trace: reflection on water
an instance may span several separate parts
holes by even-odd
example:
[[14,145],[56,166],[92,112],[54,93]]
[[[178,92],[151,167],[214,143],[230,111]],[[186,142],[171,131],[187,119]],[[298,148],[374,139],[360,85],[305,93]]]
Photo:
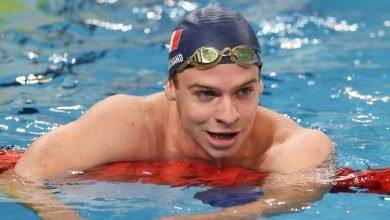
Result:
[[279,47],[282,49],[298,49],[305,45],[312,44],[314,45],[322,43],[320,39],[313,36],[313,27],[315,27],[317,32],[321,32],[325,35],[329,35],[332,31],[341,32],[353,32],[357,31],[359,26],[355,23],[349,24],[344,20],[338,21],[337,18],[330,16],[326,18],[295,13],[291,15],[278,16],[274,18],[262,20],[259,24],[260,30],[256,33],[260,36],[267,36],[264,41],[265,45],[269,46],[272,48],[269,52],[274,53],[276,48]]
[[351,87],[346,87],[344,92],[348,94],[350,98],[357,98],[363,100],[365,100],[367,104],[368,104],[372,105],[374,102],[381,101],[385,103],[389,102],[389,96],[385,96],[381,97],[382,96],[365,95],[359,94],[359,92],[358,91],[354,91]]

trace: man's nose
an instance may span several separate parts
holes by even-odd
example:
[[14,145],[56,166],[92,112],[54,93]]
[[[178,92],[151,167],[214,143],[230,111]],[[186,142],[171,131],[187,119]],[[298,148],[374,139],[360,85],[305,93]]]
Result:
[[222,123],[225,125],[230,125],[236,122],[240,117],[240,115],[234,102],[231,97],[223,97],[223,98],[219,104],[220,104],[219,108],[216,114],[216,118],[217,122]]

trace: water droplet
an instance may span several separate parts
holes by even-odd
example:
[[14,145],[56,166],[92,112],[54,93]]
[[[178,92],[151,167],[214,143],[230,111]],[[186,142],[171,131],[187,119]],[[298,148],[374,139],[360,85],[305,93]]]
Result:
[[216,169],[217,167],[217,169],[221,169],[222,167],[221,159],[217,159]]

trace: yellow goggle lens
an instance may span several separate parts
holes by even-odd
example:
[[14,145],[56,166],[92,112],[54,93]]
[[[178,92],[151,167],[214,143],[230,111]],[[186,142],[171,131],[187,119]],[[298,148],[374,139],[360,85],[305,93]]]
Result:
[[217,50],[214,48],[200,48],[194,53],[193,60],[196,63],[201,65],[202,64],[209,64],[215,62],[218,58],[219,54]]
[[254,53],[252,49],[247,47],[238,47],[238,48],[232,51],[233,56],[236,58],[238,63],[244,65],[250,65],[254,64]]

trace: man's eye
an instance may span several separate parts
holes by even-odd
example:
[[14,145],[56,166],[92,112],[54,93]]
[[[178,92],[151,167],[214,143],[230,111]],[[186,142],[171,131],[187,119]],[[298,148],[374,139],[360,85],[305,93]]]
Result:
[[247,88],[242,88],[237,91],[237,93],[238,97],[243,98],[250,96],[253,92],[254,91],[252,87],[245,87]]
[[214,91],[210,91],[206,90],[204,91],[197,91],[194,93],[197,98],[202,101],[206,101],[210,100],[217,95],[216,94]]

